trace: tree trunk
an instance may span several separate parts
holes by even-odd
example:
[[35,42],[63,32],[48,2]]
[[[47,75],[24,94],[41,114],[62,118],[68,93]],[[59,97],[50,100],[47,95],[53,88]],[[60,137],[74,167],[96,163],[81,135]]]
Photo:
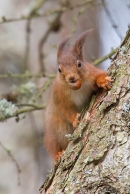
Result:
[[128,29],[126,36],[116,54],[112,60],[108,73],[113,79],[112,87],[110,91],[101,93],[95,99],[92,100],[90,112],[90,118],[87,113],[86,113],[81,121],[79,126],[70,138],[69,136],[70,142],[62,157],[55,166],[53,170],[43,185],[40,189],[41,194],[104,194],[117,194],[119,193],[126,194],[130,193],[130,140],[129,136],[130,126],[130,29]]

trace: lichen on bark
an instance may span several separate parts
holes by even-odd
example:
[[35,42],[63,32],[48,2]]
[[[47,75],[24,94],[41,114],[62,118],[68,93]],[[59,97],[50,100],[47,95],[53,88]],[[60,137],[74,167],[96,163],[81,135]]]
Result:
[[[60,160],[56,165],[46,181],[42,187],[40,191],[42,194],[46,193],[55,194],[70,194],[91,193],[100,194],[104,193],[117,194],[119,193],[126,194],[130,193],[130,139],[129,135],[130,127],[130,29],[128,29],[126,36],[112,61],[108,72],[113,79],[112,87],[110,91],[99,94],[96,99],[90,113],[90,119],[89,124],[85,119],[80,122],[86,122],[85,125],[79,125],[83,130],[83,134],[76,141],[72,139]],[[76,134],[79,129],[75,129],[74,136]]]

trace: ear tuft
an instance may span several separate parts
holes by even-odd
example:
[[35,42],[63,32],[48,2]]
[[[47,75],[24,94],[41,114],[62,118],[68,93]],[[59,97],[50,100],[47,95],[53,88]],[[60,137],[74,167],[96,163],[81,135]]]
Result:
[[73,51],[78,55],[81,60],[83,59],[82,49],[85,43],[85,40],[88,34],[93,31],[93,29],[89,29],[91,30],[88,30],[82,33],[77,39],[75,44],[74,45]]
[[58,46],[57,51],[57,58],[61,57],[60,56],[63,51],[66,44],[69,40],[71,36],[68,36],[66,37],[62,40]]

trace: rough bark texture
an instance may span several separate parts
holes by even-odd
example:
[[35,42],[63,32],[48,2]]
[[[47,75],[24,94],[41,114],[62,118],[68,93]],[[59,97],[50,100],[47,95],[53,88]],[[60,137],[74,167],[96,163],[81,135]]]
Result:
[[112,59],[111,65],[108,71],[114,80],[111,90],[98,95],[95,100],[92,104],[90,114],[90,119],[91,120],[87,121],[88,118],[87,113],[81,121],[78,129],[76,129],[74,134],[70,138],[71,140],[60,161],[56,165],[44,184],[40,190],[41,194],[83,194],[87,193],[94,194],[115,194],[119,193],[126,194],[130,193],[130,140],[129,136],[130,126],[130,28],[127,32],[126,36],[113,60]]

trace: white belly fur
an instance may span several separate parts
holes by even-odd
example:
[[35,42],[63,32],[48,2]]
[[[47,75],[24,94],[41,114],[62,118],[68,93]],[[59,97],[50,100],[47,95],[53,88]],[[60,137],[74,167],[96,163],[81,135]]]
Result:
[[92,87],[92,84],[88,82],[83,84],[82,84],[81,88],[78,90],[71,90],[71,95],[73,103],[74,102],[78,109],[78,111],[81,111],[84,107],[85,106],[89,103],[90,99],[91,96],[94,90]]

